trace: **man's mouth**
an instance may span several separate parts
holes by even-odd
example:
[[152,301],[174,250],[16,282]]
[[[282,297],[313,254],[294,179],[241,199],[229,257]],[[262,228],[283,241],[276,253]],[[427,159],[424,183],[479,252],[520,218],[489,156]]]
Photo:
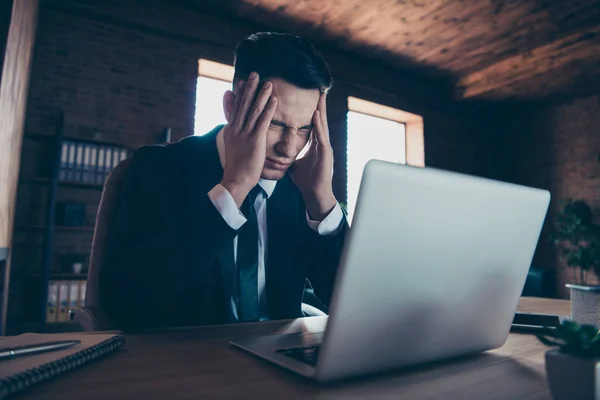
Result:
[[284,170],[288,168],[291,164],[290,162],[286,163],[270,158],[266,158],[266,163],[269,168],[280,170]]

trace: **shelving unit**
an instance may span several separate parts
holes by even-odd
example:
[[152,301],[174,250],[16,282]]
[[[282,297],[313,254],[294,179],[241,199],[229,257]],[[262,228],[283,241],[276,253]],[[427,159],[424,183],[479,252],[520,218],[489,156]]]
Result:
[[[96,190],[102,191],[103,186],[99,184],[86,183],[74,182],[60,182],[59,180],[58,185],[60,187],[83,188],[87,189]],[[48,185],[52,183],[52,180],[48,178],[41,178],[37,177],[39,178],[25,179],[19,181],[24,184],[31,184]]]
[[[86,212],[89,206],[98,206],[105,177],[123,157],[129,155],[131,150],[119,144],[64,135],[65,117],[62,111],[58,116],[53,134],[26,133],[23,139],[35,143],[45,162],[42,167],[26,169],[19,181],[20,188],[36,187],[35,191],[22,195],[26,198],[43,198],[45,202],[43,218],[33,221],[15,222],[14,232],[23,235],[21,253],[14,257],[15,261],[23,259],[23,265],[12,265],[11,270],[19,270],[14,279],[21,279],[14,287],[21,288],[20,298],[27,315],[20,315],[14,326],[9,327],[13,334],[26,331],[57,332],[68,330],[77,330],[76,326],[65,321],[47,323],[49,285],[53,282],[64,282],[75,285],[87,279],[87,266],[94,230],[94,221]],[[70,225],[65,225],[57,219],[57,207],[61,200],[68,203],[72,199],[83,207],[83,223]],[[74,273],[56,260],[70,256],[77,256],[85,258],[84,265],[80,274]],[[73,175],[70,180],[62,179],[67,168]],[[39,247],[31,244],[40,236],[42,241]],[[41,266],[30,259],[40,259],[41,251]],[[82,182],[85,173],[92,178]],[[19,253],[19,242],[13,249]],[[79,247],[80,251],[72,252],[72,248]],[[92,151],[98,156],[92,161]],[[61,244],[57,240],[57,234],[60,234]],[[57,251],[59,246],[63,247],[61,252]],[[73,161],[73,151],[77,159]],[[35,256],[27,253],[36,252]],[[36,302],[33,306],[28,302]]]
[[[52,228],[56,231],[68,231],[89,232],[94,232],[94,226],[60,226],[56,225]],[[22,230],[46,230],[46,226],[40,225],[27,225],[25,226],[19,226],[14,229]]]
[[[53,279],[68,280],[83,280],[87,279],[87,274],[83,273],[75,274],[77,273],[52,273],[51,275]],[[40,274],[31,274],[32,277],[40,277],[40,278],[44,275]]]

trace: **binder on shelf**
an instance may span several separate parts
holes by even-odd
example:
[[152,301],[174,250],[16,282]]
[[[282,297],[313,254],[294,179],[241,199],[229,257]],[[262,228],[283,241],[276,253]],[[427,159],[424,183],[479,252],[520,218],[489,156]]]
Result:
[[76,151],[75,147],[75,143],[68,141],[69,152],[68,156],[68,160],[66,172],[66,177],[65,179],[69,181],[73,179],[73,177],[75,166],[76,156],[75,151]]
[[83,280],[82,281],[78,281],[79,293],[78,303],[78,307],[82,307],[85,305],[85,301],[86,289],[87,281]]
[[47,313],[46,311],[46,323],[54,323],[57,321],[58,307],[58,286],[57,282],[53,281],[49,281],[48,286]]
[[83,164],[83,151],[84,153],[83,143],[78,143],[76,144],[77,150],[76,160],[75,173],[73,179],[76,182],[81,182],[82,180]]
[[82,180],[83,183],[89,183],[90,181],[90,164],[91,166],[90,158],[92,145],[90,144],[85,144],[84,147],[83,165]]
[[79,307],[83,307],[85,303],[86,286],[87,280],[50,280],[48,283],[48,297],[47,306],[46,323],[50,324],[66,322],[68,321],[69,310]]
[[80,286],[77,281],[68,281],[69,289],[69,294],[67,312],[67,316],[69,311],[74,309],[78,307],[79,301],[79,294]]
[[103,183],[106,179],[110,170],[112,163],[112,146],[111,148],[110,146],[106,148],[105,156],[106,156],[105,164],[103,173],[103,177],[102,181]]
[[121,159],[120,160],[121,154],[121,149],[117,147],[113,148],[113,162],[111,167],[111,171],[115,168],[116,168],[119,163],[120,163]]
[[69,286],[68,281],[59,281],[58,284],[59,288],[58,301],[58,311],[57,322],[68,322],[68,308]]
[[96,184],[96,180],[97,160],[98,146],[94,144],[93,144],[91,145],[90,146],[90,163],[88,173],[88,183],[92,184]]
[[105,150],[104,146],[100,146],[98,150],[98,162],[96,172],[96,176],[95,183],[97,184],[101,184],[105,181],[103,176],[104,172],[105,158]]
[[121,146],[95,143],[68,139],[63,141],[61,149],[59,180],[63,181],[97,185],[102,185],[111,171],[122,161],[126,159],[128,155],[127,149]]
[[65,141],[62,143],[61,150],[61,157],[59,175],[59,180],[65,180],[66,178],[67,171],[68,167],[69,147],[69,143]]

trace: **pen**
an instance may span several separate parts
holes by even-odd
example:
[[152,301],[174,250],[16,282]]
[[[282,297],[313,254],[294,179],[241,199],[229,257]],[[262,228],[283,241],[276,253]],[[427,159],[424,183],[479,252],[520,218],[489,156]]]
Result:
[[15,358],[20,356],[29,355],[52,351],[61,350],[75,345],[81,343],[79,340],[66,340],[64,341],[57,341],[33,344],[31,345],[20,346],[9,348],[0,348],[0,360],[5,360]]

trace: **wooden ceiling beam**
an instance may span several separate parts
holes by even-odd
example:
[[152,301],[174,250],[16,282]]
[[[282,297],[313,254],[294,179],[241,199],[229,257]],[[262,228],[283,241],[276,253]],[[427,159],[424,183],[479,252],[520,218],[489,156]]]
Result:
[[[593,7],[591,1],[582,1],[572,4],[571,12],[564,12],[565,6],[556,2],[543,7],[517,3],[510,4],[497,15],[491,15],[489,8],[468,9],[473,11],[472,18],[463,17],[462,30],[443,44],[423,51],[421,57],[443,64],[445,69],[461,75],[477,71],[483,67],[491,64],[490,60],[501,60],[508,56],[516,55],[549,43],[557,38],[581,31],[598,25],[600,20],[600,7]],[[436,31],[430,31],[427,36],[439,36]],[[480,7],[487,3],[481,2]]]
[[[457,86],[462,98],[469,98],[482,95],[489,92],[493,92],[511,84],[515,85],[522,81],[526,81],[538,75],[547,73],[566,65],[575,65],[582,62],[589,63],[600,63],[600,26],[581,32],[572,34],[548,44],[538,47],[527,53],[513,56],[474,73],[468,75],[459,80]],[[561,80],[565,77],[555,77],[554,79]]]
[[469,98],[490,93],[509,93],[527,100],[536,95],[524,87],[545,88],[537,93],[541,96],[551,87],[558,91],[572,91],[559,72],[562,64],[570,64],[574,70],[566,75],[572,78],[583,73],[595,76],[597,55],[590,51],[570,45],[567,54],[560,45],[600,27],[600,8],[597,0],[438,0],[236,0],[204,0],[198,8],[210,9],[264,26],[268,29],[285,31],[303,35],[320,43],[374,59],[396,68],[406,68],[434,81],[443,80],[449,83],[460,80],[460,88]]

